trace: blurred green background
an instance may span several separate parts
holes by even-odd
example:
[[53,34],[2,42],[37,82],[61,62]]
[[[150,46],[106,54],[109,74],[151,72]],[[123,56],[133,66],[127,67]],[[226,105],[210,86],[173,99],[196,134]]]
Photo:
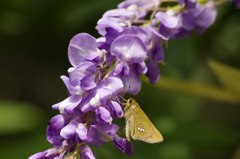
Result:
[[[206,32],[200,36],[195,35],[188,39],[180,40],[170,40],[165,48],[165,64],[160,64],[161,76],[160,82],[154,85],[147,84],[145,77],[141,92],[135,98],[151,120],[164,136],[164,142],[159,144],[149,144],[139,141],[133,141],[134,149],[134,155],[130,157],[115,149],[111,142],[105,144],[98,148],[91,146],[94,150],[98,159],[122,158],[143,159],[147,158],[155,159],[240,159],[240,47],[240,10],[235,9],[233,4],[227,3],[219,6],[217,19],[214,25]],[[66,1],[58,0],[0,0],[0,117],[0,159],[25,159],[36,152],[43,151],[52,147],[46,140],[45,132],[48,122],[58,111],[50,109],[52,105],[61,101],[67,97],[67,92],[65,86],[59,77],[61,75],[67,75],[67,70],[70,66],[67,56],[67,50],[70,39],[77,33],[86,32],[94,36],[99,37],[95,28],[97,21],[105,11],[116,8],[120,0],[70,0]],[[124,136],[123,129],[125,124],[123,119],[114,122],[121,126],[119,136]]]

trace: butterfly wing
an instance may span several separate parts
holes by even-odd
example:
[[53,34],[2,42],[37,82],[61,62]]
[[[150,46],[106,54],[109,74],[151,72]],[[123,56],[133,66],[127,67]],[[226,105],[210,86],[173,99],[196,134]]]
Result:
[[161,134],[152,123],[147,116],[142,110],[139,105],[135,108],[135,109],[134,113],[131,118],[133,119],[130,119],[130,123],[134,123],[133,128],[134,126],[134,131],[131,131],[131,137],[136,140],[141,140],[145,142],[152,143],[158,143],[163,141],[163,138]]
[[158,143],[163,141],[163,138],[160,132],[156,129],[154,125],[153,126],[153,131],[152,136],[146,139],[145,142],[152,143]]

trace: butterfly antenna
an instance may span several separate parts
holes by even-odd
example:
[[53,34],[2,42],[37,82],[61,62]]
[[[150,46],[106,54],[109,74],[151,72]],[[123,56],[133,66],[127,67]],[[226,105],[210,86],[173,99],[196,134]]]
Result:
[[[126,105],[126,103],[121,103],[119,100],[119,104]],[[121,98],[125,101],[126,101],[128,100],[124,99],[121,95],[120,98]]]
[[121,98],[125,101],[126,101],[128,100],[124,99],[121,95],[120,98]]

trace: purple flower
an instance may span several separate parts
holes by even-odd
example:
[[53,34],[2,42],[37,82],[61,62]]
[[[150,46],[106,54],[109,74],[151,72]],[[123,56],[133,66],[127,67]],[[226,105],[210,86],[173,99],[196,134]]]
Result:
[[158,37],[159,35],[159,38],[162,38],[162,34],[165,38],[162,40],[169,39],[170,36],[172,31],[173,31],[173,29],[177,27],[179,20],[180,19],[173,14],[175,14],[173,10],[169,10],[165,13],[166,12],[158,12],[155,16],[158,21],[160,21],[160,25],[158,31],[158,33],[154,32]]
[[121,79],[122,80],[124,84],[124,88],[123,93],[131,94],[135,95],[138,94],[141,88],[141,83],[142,85],[140,78],[139,79],[139,74],[134,71],[135,70],[130,70],[129,76],[122,76]]
[[194,9],[190,11],[188,11],[182,12],[179,16],[179,25],[184,29],[190,31],[194,29],[196,25],[195,18],[194,14],[192,13],[196,10]]
[[51,159],[59,155],[58,150],[59,149],[54,148],[50,148],[52,149],[49,149],[43,152],[39,152],[29,157],[28,159]]
[[160,76],[160,70],[157,64],[154,62],[150,60],[147,65],[148,67],[148,71],[146,75],[149,79],[149,82],[153,84],[157,82],[159,80]]
[[143,42],[140,38],[134,35],[132,35],[126,34],[128,35],[123,35],[114,40],[111,46],[111,53],[120,61],[128,62],[133,63],[141,63],[146,57],[146,47]]
[[171,35],[171,38],[187,38],[191,36],[193,31],[196,26],[195,17],[196,16],[194,12],[196,12],[196,9],[191,9],[193,10],[188,10],[183,12],[178,15],[179,21],[178,25],[174,30]]
[[52,136],[56,136],[60,134],[61,129],[64,127],[65,123],[65,119],[63,115],[61,114],[59,114],[55,116],[48,122],[47,134]]
[[143,9],[138,9],[141,8],[157,8],[159,6],[160,2],[159,0],[127,0],[123,2],[118,5],[118,8],[130,8],[136,6],[138,7],[135,9],[138,13],[138,18],[141,19],[145,17],[148,11]]
[[96,108],[101,106],[105,106],[107,101],[110,97],[115,96],[123,90],[123,84],[120,78],[109,76],[98,83],[97,87],[80,103],[80,110],[84,112],[93,111],[95,111]]
[[70,139],[75,135],[77,126],[78,123],[76,122],[71,122],[63,128],[60,133],[61,137],[63,137],[65,139]]
[[111,76],[108,76],[108,77],[100,81],[97,86],[97,89],[103,88],[108,89],[111,91],[112,96],[115,96],[119,94],[123,89],[123,84],[121,80],[119,78]]
[[129,142],[124,138],[122,138],[117,135],[115,135],[113,139],[113,143],[115,147],[124,153],[125,153],[130,156],[134,155],[133,154],[133,147],[131,142]]
[[94,153],[88,145],[84,144],[80,146],[80,149],[81,159],[95,159],[96,158]]
[[119,128],[117,125],[113,124],[97,124],[95,125],[91,125],[88,132],[88,138],[87,143],[95,146],[98,147],[107,142],[113,140],[113,136],[115,135]]
[[82,112],[95,111],[95,109],[96,109],[101,106],[105,106],[106,104],[106,100],[112,96],[112,93],[110,89],[104,88],[100,88],[102,89],[97,89],[96,91],[91,93],[84,99],[80,105],[80,109]]
[[208,1],[205,5],[203,10],[199,16],[197,17],[196,18],[196,22],[197,30],[198,34],[200,34],[207,30],[208,27],[212,25],[216,18],[217,12],[217,8],[214,1]]
[[146,74],[147,70],[147,67],[145,62],[144,61],[140,63],[134,63],[132,66],[134,71],[135,69],[137,73],[138,72],[142,74]]
[[128,10],[124,8],[120,8],[122,9],[118,9],[110,10],[104,13],[103,17],[106,18],[115,18],[122,19],[125,21],[123,22],[128,22],[128,20],[132,20],[136,18],[136,14],[135,16],[134,12]]
[[29,157],[28,159],[48,159],[48,157],[46,157],[47,152],[43,151],[45,152],[39,152]]
[[113,101],[109,101],[108,104],[110,110],[111,116],[115,119],[119,119],[123,117],[124,113],[122,108],[118,102]]
[[96,109],[95,112],[95,117],[99,123],[103,123],[103,124],[107,123],[112,122],[112,118],[109,111],[105,108],[104,107],[100,107]]
[[98,81],[98,73],[99,75],[98,68],[93,63],[89,62],[84,62],[80,64],[78,64],[80,65],[74,68],[71,68],[68,70],[69,74],[69,80],[71,85],[75,87],[79,87],[84,90],[89,90],[94,88],[95,86],[96,88],[96,81]]
[[145,44],[143,45],[148,46],[149,42],[149,38],[148,35],[145,30],[137,26],[132,26],[127,28],[126,28],[119,34],[121,35],[130,34],[128,35],[133,35],[141,39],[141,41]]
[[178,15],[179,19],[179,21],[178,25],[174,30],[171,35],[172,38],[187,38],[191,36],[194,29],[196,29],[198,34],[200,34],[207,30],[207,28],[211,26],[215,20],[216,18],[217,13],[217,9],[215,3],[212,1],[210,1],[206,3],[204,7],[199,4],[196,5],[195,8],[190,9],[183,12]]
[[[127,93],[136,94],[140,91],[141,83],[138,74],[138,70],[142,73],[146,72],[146,67],[143,63],[147,56],[146,44],[150,42],[148,42],[148,37],[145,31],[141,29],[134,27],[124,30],[122,34],[112,42],[111,47],[111,51],[112,55],[116,56],[116,57],[118,61],[115,69],[113,70],[111,75],[119,77],[123,81],[124,85],[124,91],[122,92]],[[139,69],[135,70],[131,70],[131,67],[133,67],[133,65],[139,65]],[[142,37],[144,39],[140,39],[138,36]]]
[[105,51],[100,51],[97,47],[96,43],[96,39],[90,35],[85,33],[81,33],[74,36],[70,42],[68,50],[68,54],[69,60],[73,67],[77,67],[79,65],[83,62],[89,61],[94,62],[97,66],[102,65],[105,60]]
[[78,105],[81,101],[82,99],[82,97],[78,95],[73,95],[69,97],[64,100],[63,101],[53,105],[52,108],[54,109],[58,109],[60,112],[61,113],[73,114],[74,112],[74,110]]
[[83,142],[87,141],[87,129],[86,125],[85,125],[82,123],[78,123],[78,125],[76,129],[76,134],[77,132],[78,137],[81,141],[78,142],[80,143],[82,140]]
[[152,41],[152,45],[150,49],[148,51],[149,59],[157,63],[161,63],[164,59],[164,53],[161,42],[154,34],[152,38],[153,39]]
[[124,8],[120,8],[122,9],[117,9],[111,10],[106,12],[103,16],[97,23],[96,29],[97,29],[100,35],[105,36],[109,31],[113,31],[117,33],[120,32],[126,27],[130,26],[132,23],[132,21],[137,19],[137,16],[135,12]]
[[64,140],[61,136],[60,138],[60,134],[59,136],[52,136],[47,134],[47,139],[50,144],[55,147],[61,147],[62,143]]
[[122,25],[124,26],[119,25],[119,23],[118,19],[110,18],[103,18],[101,19],[97,22],[96,31],[97,29],[99,34],[104,36],[105,35],[108,33],[108,30],[113,30],[117,32],[121,32],[124,28],[125,26],[126,28],[126,24]]

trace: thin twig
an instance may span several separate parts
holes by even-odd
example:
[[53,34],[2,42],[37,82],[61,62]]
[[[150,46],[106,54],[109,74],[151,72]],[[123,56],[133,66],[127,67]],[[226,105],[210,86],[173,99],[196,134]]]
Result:
[[134,20],[133,23],[141,24],[142,23],[147,23],[151,21],[148,20]]
[[167,11],[169,9],[165,8],[138,8],[141,10],[154,11]]

